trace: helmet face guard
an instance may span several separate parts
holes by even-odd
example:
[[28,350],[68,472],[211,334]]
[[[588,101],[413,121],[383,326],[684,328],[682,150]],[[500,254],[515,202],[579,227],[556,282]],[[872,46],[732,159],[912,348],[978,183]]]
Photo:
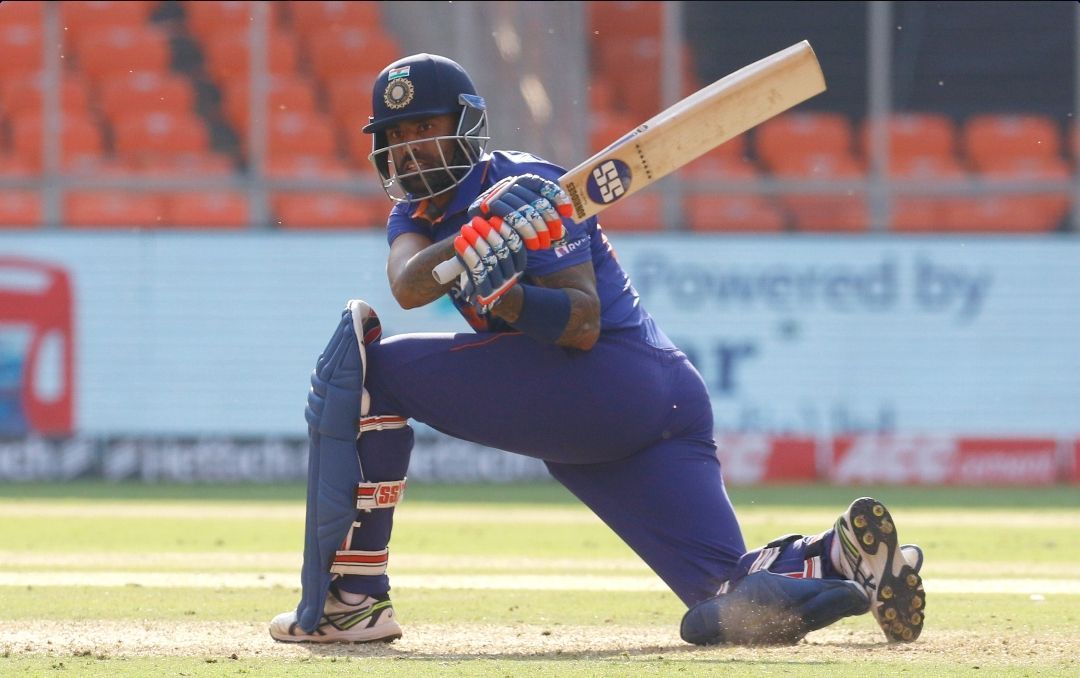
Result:
[[[449,192],[460,184],[483,155],[488,141],[486,103],[478,94],[469,76],[459,64],[444,57],[428,54],[416,54],[397,61],[386,67],[376,79],[372,94],[373,114],[362,131],[373,135],[373,150],[369,157],[377,171],[387,195],[395,202],[414,202]],[[455,134],[389,145],[386,133],[387,127],[407,121],[451,114],[458,115]]]
[[[459,98],[461,105],[456,134],[435,137],[389,145],[384,131],[373,132],[373,152],[368,156],[379,174],[384,191],[392,201],[404,203],[422,200],[446,193],[456,188],[479,161],[490,139],[486,133],[487,115],[482,98],[474,95],[462,94]],[[417,149],[423,146],[428,151],[424,156],[436,158],[434,166],[422,167],[417,156]],[[395,156],[407,166],[410,161],[415,170],[401,171],[395,162]]]

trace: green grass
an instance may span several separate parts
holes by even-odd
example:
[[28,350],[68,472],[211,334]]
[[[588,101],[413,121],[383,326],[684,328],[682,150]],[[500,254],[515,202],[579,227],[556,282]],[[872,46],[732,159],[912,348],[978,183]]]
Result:
[[[364,647],[313,648],[298,658],[209,653],[201,656],[120,656],[107,651],[67,653],[0,642],[0,676],[334,676],[338,675],[435,676],[844,675],[975,676],[1077,675],[1080,668],[1072,653],[1059,650],[1080,643],[1080,597],[1063,593],[1039,599],[1019,594],[941,594],[929,597],[927,632],[912,648],[890,648],[879,642],[838,643],[835,651],[716,649],[645,645],[621,651],[477,654],[403,651],[398,644],[372,651]],[[31,564],[0,561],[0,574],[52,572],[59,582],[71,571],[148,570],[152,565],[122,567],[126,559],[160,553],[175,555],[160,571],[252,572],[234,558],[261,554],[276,558],[257,572],[295,572],[286,563],[298,553],[302,538],[302,486],[179,486],[79,482],[70,484],[0,485],[0,552],[35,556]],[[751,547],[789,531],[817,532],[856,495],[869,494],[883,499],[893,511],[905,541],[919,541],[927,552],[928,579],[968,576],[963,563],[979,564],[978,577],[994,577],[994,563],[1030,577],[1080,579],[1080,546],[1075,527],[1080,521],[1080,494],[1075,487],[1016,489],[792,486],[730,489]],[[497,560],[477,565],[482,558],[568,559],[565,566],[536,570],[548,574],[575,574],[575,563],[610,561],[630,564],[631,571],[587,573],[650,577],[626,546],[564,490],[554,484],[441,486],[413,483],[398,514],[390,557],[425,556],[429,561],[391,571],[436,574],[510,573]],[[485,625],[558,636],[561,628],[608,629],[674,628],[684,609],[669,591],[570,591],[398,588],[394,592],[395,608],[405,625]],[[121,622],[232,623],[262,631],[271,616],[296,604],[299,593],[295,586],[229,589],[0,585],[0,631],[28,623],[106,620]],[[860,618],[841,621],[834,629],[864,639],[870,621]],[[142,507],[148,512],[166,508],[167,519],[139,514]],[[985,652],[999,643],[1014,643],[1010,652]],[[933,564],[947,562],[956,569],[934,574]],[[204,510],[209,501],[225,510],[220,517]],[[99,558],[98,564],[78,565],[78,555]],[[50,567],[50,557],[75,559]]]

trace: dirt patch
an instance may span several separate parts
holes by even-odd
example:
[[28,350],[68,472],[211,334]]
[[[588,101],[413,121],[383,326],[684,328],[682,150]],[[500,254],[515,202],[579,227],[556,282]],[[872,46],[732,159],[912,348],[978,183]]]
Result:
[[0,651],[12,656],[28,655],[83,656],[102,658],[142,656],[189,656],[231,658],[302,658],[314,656],[399,657],[457,660],[483,657],[495,659],[544,658],[594,658],[687,659],[720,661],[745,660],[791,660],[828,662],[838,659],[837,650],[843,650],[842,661],[879,660],[886,655],[898,662],[939,661],[948,657],[961,664],[985,667],[1022,664],[1060,666],[1076,665],[1076,640],[1061,634],[1031,634],[1006,638],[954,631],[927,632],[918,642],[904,645],[887,645],[878,631],[834,628],[817,632],[795,647],[750,648],[732,647],[696,648],[679,640],[676,628],[548,625],[407,625],[404,638],[390,644],[346,645],[307,645],[276,643],[269,636],[265,624],[89,621],[85,622],[32,621],[0,623]]

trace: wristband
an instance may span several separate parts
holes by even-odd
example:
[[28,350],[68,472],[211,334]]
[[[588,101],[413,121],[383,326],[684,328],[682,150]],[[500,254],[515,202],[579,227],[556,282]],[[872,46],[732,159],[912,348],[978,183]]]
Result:
[[551,289],[522,284],[523,298],[521,309],[517,320],[511,325],[525,334],[546,343],[555,343],[565,330],[570,319],[571,305],[569,296],[563,289]]

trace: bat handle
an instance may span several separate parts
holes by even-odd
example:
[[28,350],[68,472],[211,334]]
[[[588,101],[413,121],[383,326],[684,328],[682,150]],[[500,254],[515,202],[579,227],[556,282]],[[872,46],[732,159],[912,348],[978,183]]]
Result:
[[434,268],[432,272],[434,278],[441,284],[446,284],[452,281],[465,270],[457,258],[452,258],[441,263]]

